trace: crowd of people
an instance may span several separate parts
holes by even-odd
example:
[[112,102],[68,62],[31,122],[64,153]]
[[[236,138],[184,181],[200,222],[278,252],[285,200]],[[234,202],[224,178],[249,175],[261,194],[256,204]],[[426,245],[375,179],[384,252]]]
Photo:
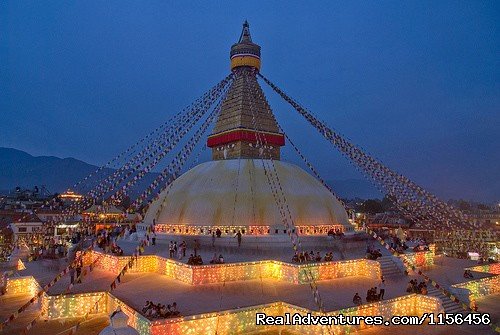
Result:
[[335,239],[341,239],[343,238],[345,234],[339,229],[330,229],[327,234]]
[[115,243],[117,242],[113,242],[110,248],[111,253],[118,256],[122,256],[123,254],[124,253],[122,248]]
[[[411,248],[412,252],[428,251],[429,249],[427,241],[423,238],[418,237],[412,238],[406,237],[402,240],[394,234],[389,233],[389,243],[392,248],[401,254],[407,250]],[[414,247],[410,247],[411,244]]]
[[406,292],[409,293],[415,293],[425,295],[427,295],[428,292],[427,285],[424,280],[419,283],[418,282],[416,279],[411,279],[413,280],[410,280],[407,286]]
[[10,261],[10,258],[15,246],[11,243],[12,244],[8,244],[0,246],[0,262],[6,262]]
[[[70,274],[70,280],[71,284],[76,284],[81,283],[81,276],[83,267],[83,263],[81,259],[77,263],[72,266],[71,267],[69,272]],[[76,283],[75,281],[76,279]]]
[[315,262],[328,261],[333,261],[333,252],[327,252],[323,258],[318,250],[315,254],[312,250],[308,253],[307,251],[299,252],[295,252],[294,256],[292,258],[292,262],[297,263]]
[[203,265],[203,261],[200,255],[194,255],[192,253],[188,259],[187,264],[190,265]]
[[[371,288],[367,290],[366,299],[366,303],[370,303],[379,301],[384,299],[386,285],[385,280],[382,276],[381,282],[379,283],[379,287],[371,287]],[[353,298],[353,303],[357,306],[359,306],[363,304],[362,297],[358,294],[360,293],[355,293],[354,297]]]
[[173,258],[177,257],[179,260],[185,257],[186,257],[187,244],[184,240],[178,245],[176,241],[170,241],[169,244],[169,258]]
[[159,304],[155,304],[151,301],[146,301],[145,305],[142,309],[142,313],[146,315],[147,317],[152,318],[166,318],[179,316],[180,313],[177,308],[177,304],[175,301],[171,304],[166,305],[158,303]]
[[103,230],[97,233],[96,244],[103,252],[107,253],[110,251],[112,243],[112,239],[114,242],[114,240],[110,231],[103,229]]
[[371,260],[375,260],[382,256],[380,249],[376,249],[371,246],[368,246],[366,250],[366,258]]
[[214,253],[214,255],[210,261],[210,264],[224,264],[224,258],[222,254],[219,254],[219,256],[217,256],[217,253]]

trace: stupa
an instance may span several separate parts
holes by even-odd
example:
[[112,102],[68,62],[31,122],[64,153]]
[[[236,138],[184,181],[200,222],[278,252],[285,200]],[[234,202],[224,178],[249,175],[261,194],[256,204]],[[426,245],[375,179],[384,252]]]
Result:
[[[329,231],[352,231],[353,227],[341,202],[317,179],[297,166],[280,160],[281,147],[285,145],[285,137],[280,131],[276,120],[256,77],[261,65],[261,47],[252,41],[248,23],[245,22],[238,42],[231,47],[230,62],[234,80],[222,104],[221,111],[212,133],[207,140],[207,145],[212,151],[212,160],[198,165],[179,177],[150,205],[143,224],[149,225],[155,223],[156,232],[160,235],[185,235],[209,237],[218,230],[224,236],[233,236],[238,232],[277,242],[289,242],[288,232],[282,221],[271,184],[279,183],[294,221],[298,234],[305,237],[326,236]],[[270,180],[269,173],[270,169],[277,175],[276,180]]]

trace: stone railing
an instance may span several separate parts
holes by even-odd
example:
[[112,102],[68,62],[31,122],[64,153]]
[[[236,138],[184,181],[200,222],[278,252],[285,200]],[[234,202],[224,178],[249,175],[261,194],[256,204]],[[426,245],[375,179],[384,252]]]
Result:
[[6,289],[6,294],[29,294],[33,296],[43,288],[41,287],[33,276],[23,276],[25,277],[7,278]]
[[264,313],[271,316],[284,316],[289,313],[290,317],[297,313],[304,315],[310,313],[314,316],[324,315],[331,316],[342,314],[346,316],[381,315],[387,320],[394,315],[421,315],[425,313],[438,313],[444,311],[438,298],[413,294],[397,298],[359,306],[337,311],[328,312],[323,314],[286,303],[280,302],[225,311],[173,319],[159,320],[152,323],[151,330],[153,334],[184,334],[188,335],[201,334],[228,334],[272,331],[279,332],[282,328],[292,333],[309,335],[334,333],[335,334],[345,334],[369,327],[363,323],[358,326],[331,326],[329,331],[326,326],[303,325],[271,326],[256,325],[256,313]]
[[[296,284],[308,283],[311,278],[318,281],[357,276],[379,279],[381,274],[379,262],[363,259],[333,262],[325,262],[302,264],[292,264],[273,260],[220,264],[211,264],[194,266],[154,255],[139,256],[129,272],[153,272],[165,275],[170,278],[192,285],[218,283],[230,281],[250,280],[264,278],[270,278]],[[130,258],[126,256],[116,256],[93,251],[84,256],[84,265],[95,262],[95,266],[116,274],[124,267]]]
[[500,276],[497,275],[492,277],[483,278],[462,283],[452,285],[452,288],[457,289],[464,289],[468,290],[468,295],[469,301],[476,300],[477,298],[497,293],[500,293]]
[[[129,317],[128,324],[138,331],[140,335],[165,334],[179,335],[216,334],[223,335],[228,334],[271,331],[280,331],[284,326],[272,326],[256,325],[256,313],[263,313],[273,316],[283,316],[287,313],[291,316],[298,312],[304,316],[309,313],[314,316],[321,315],[315,311],[282,302],[278,302],[248,307],[174,318],[149,320],[131,307],[108,292],[97,292],[93,293],[64,295],[48,298],[46,307],[49,311],[47,320],[79,316],[83,316],[98,303],[98,307],[93,313],[105,313],[110,314],[120,306],[121,310]],[[342,314],[346,316],[382,315],[386,321],[394,315],[404,316],[419,316],[425,313],[441,313],[443,309],[439,299],[427,296],[412,294],[396,298],[335,311],[327,312],[322,315],[331,316]],[[308,335],[328,333],[327,326],[301,325],[286,326],[287,331]],[[329,329],[336,334],[345,334],[370,327],[363,323],[358,326],[333,326]]]
[[411,264],[412,264],[419,268],[425,268],[434,265],[434,261],[435,253],[434,248],[428,251],[414,252],[409,253],[401,254],[398,256],[404,259]]

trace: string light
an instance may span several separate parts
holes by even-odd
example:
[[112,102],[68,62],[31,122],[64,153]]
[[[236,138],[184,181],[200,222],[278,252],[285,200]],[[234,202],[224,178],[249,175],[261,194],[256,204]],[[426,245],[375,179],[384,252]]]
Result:
[[6,286],[6,293],[11,294],[29,294],[33,296],[42,289],[38,283],[33,276],[26,276],[24,277],[12,278],[8,278]]
[[403,258],[406,260],[406,264],[413,264],[417,267],[421,268],[422,267],[428,267],[434,265],[434,257],[435,255],[434,250],[428,250],[430,251],[426,251],[404,254],[400,254],[399,257]]
[[489,273],[499,275],[500,275],[500,263],[488,263],[490,264],[485,264],[467,268],[467,269],[471,271]]
[[[80,317],[85,315],[90,310],[92,310],[93,314],[107,312],[107,304],[106,299],[99,300],[103,293],[101,292],[95,292],[91,293],[87,293],[66,295],[50,296],[45,296],[42,300],[42,309],[47,310],[47,319],[52,319],[72,317]],[[92,309],[95,305],[99,301],[98,306],[93,311]]]
[[496,276],[484,278],[479,279],[470,281],[464,283],[456,284],[452,285],[453,288],[463,289],[467,289],[469,292],[469,301],[475,300],[480,297],[497,293],[500,293],[500,276],[496,275]]
[[[381,277],[380,262],[364,259],[330,262],[325,262],[305,264],[292,264],[271,260],[224,264],[190,265],[155,255],[137,256],[137,261],[130,272],[149,272],[162,274],[170,278],[193,285],[217,283],[265,278],[269,278],[296,284],[309,283],[311,274],[314,280],[328,280],[345,277],[362,276],[377,279]],[[116,256],[93,251],[84,257],[84,265],[88,265],[97,260],[95,266],[116,274],[128,263],[130,257],[124,256]]]
[[[219,334],[272,330],[279,329],[274,326],[264,327],[255,325],[255,312],[263,312],[269,315],[279,315],[310,312],[314,315],[320,315],[316,312],[281,302],[223,311],[183,317],[151,321],[108,292],[88,293],[53,296],[42,295],[42,313],[49,319],[53,319],[84,316],[87,311],[92,310],[92,314],[113,312],[119,306],[129,317],[129,324],[141,334],[161,335],[166,334],[188,334],[213,333],[217,327]],[[380,276],[380,267],[376,266],[377,261],[361,260],[294,265],[276,261],[267,261],[214,265],[192,266],[154,255],[140,256],[131,271],[142,272],[157,272],[193,284],[209,283],[227,280],[253,279],[254,275],[258,276],[259,265],[262,269],[262,276],[301,284],[305,277],[300,275],[308,268],[319,280],[355,275],[366,274],[375,269],[369,276]],[[381,315],[388,318],[394,315],[421,315],[425,313],[438,313],[444,311],[440,300],[434,297],[413,294],[391,299],[326,313],[326,315],[337,315],[341,313],[346,316],[361,315]],[[452,285],[456,288],[463,288],[469,290],[471,299],[500,292],[500,275]],[[34,294],[41,289],[36,280],[31,276],[8,279],[6,289],[9,294]],[[325,327],[317,326],[303,326],[296,325],[287,327],[289,331],[304,334],[320,334],[326,332]],[[473,271],[496,273],[500,271],[500,264],[486,264],[469,268]],[[368,327],[363,324],[359,326],[332,326],[334,333],[348,333]],[[113,256],[105,257],[100,256],[108,262],[103,264],[120,264],[122,257]],[[84,259],[93,259],[101,253],[91,252],[96,254]],[[418,260],[419,255],[411,255]],[[105,299],[98,300],[105,294]],[[97,309],[92,309],[97,302]],[[219,318],[217,326],[217,314]]]
[[[260,331],[276,329],[276,327],[255,326],[255,314],[260,312],[275,316],[287,313],[293,314],[297,313],[319,315],[318,312],[281,302],[223,311],[217,313],[213,312],[190,316],[150,321],[132,308],[106,291],[106,299],[101,299],[98,304],[98,308],[93,311],[94,314],[115,311],[119,305],[122,311],[129,317],[128,324],[142,334],[162,335],[171,334],[204,334],[213,333],[217,326],[217,314],[218,316],[218,334],[244,333],[254,331]],[[425,313],[436,313],[444,311],[438,298],[413,294],[397,298],[330,312],[323,315],[337,315],[341,313],[345,316],[364,315],[381,315],[388,319],[393,315],[421,315]],[[48,311],[46,319],[54,319],[84,316],[87,310],[91,310],[104,292],[91,293],[79,294],[48,297],[44,299],[44,310]],[[316,326],[306,326],[295,325],[287,327],[289,331],[304,334],[322,334],[326,327]],[[338,333],[344,333],[366,328],[365,324],[358,326],[333,326],[333,332]]]

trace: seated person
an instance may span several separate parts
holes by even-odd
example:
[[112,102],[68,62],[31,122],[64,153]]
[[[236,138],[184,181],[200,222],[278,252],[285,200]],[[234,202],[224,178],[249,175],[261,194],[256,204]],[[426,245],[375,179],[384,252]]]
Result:
[[420,294],[421,293],[423,295],[427,295],[428,291],[426,286],[422,286]]
[[152,318],[157,316],[157,312],[156,305],[152,304],[151,308],[147,310],[146,316],[150,317]]
[[366,301],[368,303],[372,302],[372,295],[371,290],[370,288],[367,292]]
[[181,313],[177,310],[177,306],[176,302],[173,302],[171,310],[171,314],[174,316],[176,316],[180,314]]
[[299,255],[299,261],[300,263],[304,263],[306,260],[306,258],[303,252],[300,252]]
[[315,260],[316,262],[320,262],[322,258],[319,251],[318,251],[316,255]]
[[372,288],[372,301],[374,301],[374,302],[379,300],[379,298],[380,294],[377,291],[377,287],[373,287],[375,288]]
[[218,258],[215,252],[213,256],[214,257],[210,260],[210,264],[217,264],[218,260]]
[[163,305],[160,311],[162,317],[166,318],[170,316],[171,316],[171,313],[170,306],[169,304],[167,308],[165,305]]
[[154,317],[161,317],[161,311],[162,305],[160,304],[158,304],[154,306]]
[[219,256],[218,263],[220,264],[224,264],[224,259],[221,253]]
[[362,300],[358,293],[357,292],[353,298],[353,303],[358,306],[362,304]]
[[151,306],[152,302],[148,301],[146,301],[146,303],[144,307],[142,308],[142,312],[145,313],[151,308]]
[[332,252],[330,252],[326,254],[324,258],[325,259],[323,260],[328,262],[333,260],[333,256]]

